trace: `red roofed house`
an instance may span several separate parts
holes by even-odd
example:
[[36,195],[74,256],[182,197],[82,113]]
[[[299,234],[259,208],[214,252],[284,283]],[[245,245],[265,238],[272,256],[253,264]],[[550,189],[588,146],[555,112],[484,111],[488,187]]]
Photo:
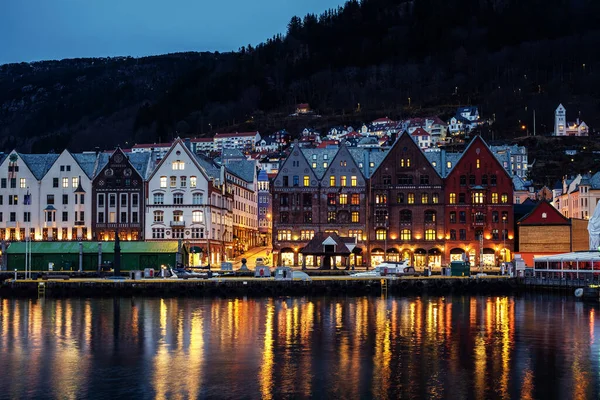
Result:
[[384,118],[379,118],[373,121],[372,120],[372,125],[384,125],[391,124],[395,121],[393,121],[387,117],[382,117]]
[[261,137],[258,131],[254,132],[230,133],[217,133],[214,138],[214,151],[220,151],[224,148],[234,148],[243,151],[253,151],[257,143],[260,141]]
[[565,253],[576,251],[588,250],[589,244],[589,237],[587,229],[588,221],[581,219],[566,218],[547,201],[541,201],[533,210],[518,221],[519,238],[518,243],[518,253],[528,267],[533,267],[533,257]]
[[422,149],[426,149],[431,147],[432,145],[431,135],[425,130],[422,128],[418,128],[412,132],[411,135],[412,138],[418,146]]

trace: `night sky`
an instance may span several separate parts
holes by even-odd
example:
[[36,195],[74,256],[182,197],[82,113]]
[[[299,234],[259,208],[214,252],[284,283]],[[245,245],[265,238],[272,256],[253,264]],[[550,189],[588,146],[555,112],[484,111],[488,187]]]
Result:
[[309,12],[319,14],[327,9],[343,4],[344,0],[221,0],[217,1],[193,0],[1,0],[0,5],[0,64],[15,62],[82,57],[125,56],[141,56],[186,51],[231,51],[248,44],[256,45],[277,33],[285,33],[287,24],[293,15],[302,16]]

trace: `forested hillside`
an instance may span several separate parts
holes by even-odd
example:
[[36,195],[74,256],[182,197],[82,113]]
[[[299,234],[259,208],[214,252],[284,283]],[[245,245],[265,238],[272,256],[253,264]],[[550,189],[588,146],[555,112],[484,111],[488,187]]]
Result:
[[[264,132],[281,128],[296,129],[303,125],[320,126],[337,123],[356,123],[384,115],[394,118],[435,113],[447,118],[458,104],[477,104],[485,117],[495,121],[492,126],[494,137],[514,137],[522,124],[532,128],[534,109],[536,113],[538,134],[552,131],[553,113],[559,101],[566,105],[569,119],[581,117],[594,129],[600,126],[598,115],[600,91],[600,1],[594,0],[367,0],[347,2],[342,8],[291,19],[286,35],[277,35],[257,46],[246,46],[233,54],[189,53],[143,58],[89,59],[0,66],[0,145],[41,151],[69,145],[76,150],[93,145],[107,148],[118,143],[166,140],[176,135],[205,135],[212,131],[255,129]],[[299,102],[307,102],[324,118],[299,120],[287,116]]]

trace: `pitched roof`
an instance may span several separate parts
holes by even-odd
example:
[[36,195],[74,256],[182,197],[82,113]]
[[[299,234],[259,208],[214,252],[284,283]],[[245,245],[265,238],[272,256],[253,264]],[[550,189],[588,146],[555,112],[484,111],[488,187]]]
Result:
[[422,128],[420,127],[416,129],[415,130],[411,135],[414,136],[430,136],[430,134]]
[[[373,149],[367,148],[347,148],[357,164],[358,166],[362,165],[361,171],[365,178],[370,178],[375,171],[379,166],[386,156],[389,150],[390,149],[385,149],[377,148]],[[368,161],[369,165],[364,165],[365,159]]]
[[[538,202],[532,210],[520,219],[518,221],[518,225],[554,225],[558,224],[565,225],[569,224],[570,220],[562,214],[548,202],[543,200]],[[542,218],[544,213],[546,218]]]
[[335,254],[349,254],[351,253],[350,249],[346,246],[346,243],[351,244],[349,243],[355,244],[355,238],[341,237],[338,234],[334,233],[317,232],[304,248],[300,250],[300,253],[309,255],[312,254],[324,254],[324,247],[323,242],[328,241],[329,244],[332,240],[335,244]]
[[71,153],[71,154],[75,160],[84,172],[90,179],[93,178],[97,162],[99,155],[94,152],[87,152],[83,153]]
[[254,182],[254,180],[256,173],[256,165],[254,161],[244,160],[246,161],[239,161],[231,162],[226,165],[226,169],[240,178],[250,183]]
[[36,178],[36,179],[41,180],[49,170],[58,158],[60,154],[26,154],[18,153],[19,156],[24,162]]
[[[327,169],[327,167],[322,166],[325,161],[329,167],[329,165],[339,150],[339,148],[301,148],[301,152],[311,167],[313,162],[316,162],[316,168],[311,168],[318,179],[322,179]],[[316,155],[316,159],[313,159],[313,155]]]
[[199,165],[204,171],[207,176],[213,179],[220,179],[220,167],[215,164],[214,160],[208,157],[203,154],[195,154],[196,161]]
[[153,169],[150,167],[152,154],[147,152],[142,152],[140,153],[131,153],[126,155],[134,169],[139,173],[142,178],[146,180],[149,176]]
[[173,144],[171,143],[155,143],[153,144],[137,144],[132,147],[133,148],[168,148]]

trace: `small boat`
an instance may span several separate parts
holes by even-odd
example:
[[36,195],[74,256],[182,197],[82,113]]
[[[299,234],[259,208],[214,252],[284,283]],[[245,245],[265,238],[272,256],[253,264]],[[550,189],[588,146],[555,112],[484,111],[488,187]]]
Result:
[[409,266],[408,261],[405,261],[400,262],[396,262],[386,261],[380,264],[370,271],[356,273],[351,275],[353,277],[374,277],[391,276],[414,275],[415,273],[414,268]]

